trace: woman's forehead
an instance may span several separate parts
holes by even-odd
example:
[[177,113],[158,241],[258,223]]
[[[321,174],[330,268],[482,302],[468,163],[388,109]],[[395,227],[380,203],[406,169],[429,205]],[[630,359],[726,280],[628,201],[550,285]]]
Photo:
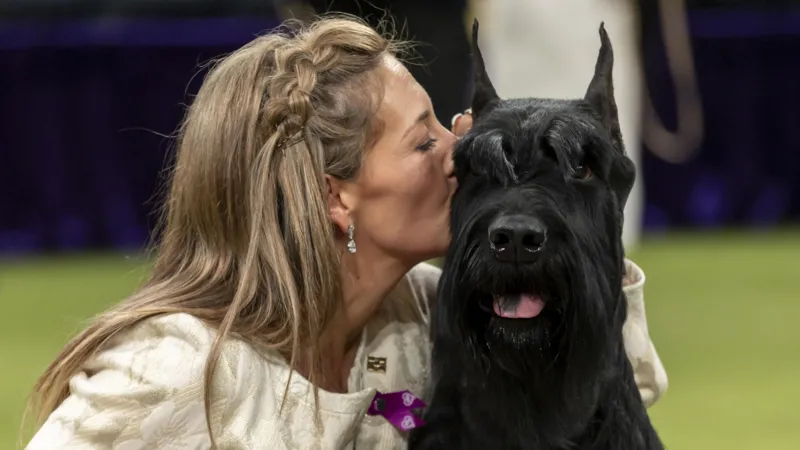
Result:
[[387,57],[379,70],[379,75],[382,80],[384,92],[378,113],[385,122],[387,127],[404,129],[411,125],[421,113],[430,108],[430,98],[422,87],[413,77],[403,64],[394,57]]

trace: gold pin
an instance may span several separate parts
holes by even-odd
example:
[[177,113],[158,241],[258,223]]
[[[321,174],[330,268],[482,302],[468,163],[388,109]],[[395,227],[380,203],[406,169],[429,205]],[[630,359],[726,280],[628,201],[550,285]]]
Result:
[[384,373],[386,372],[386,368],[387,360],[385,357],[380,357],[368,356],[367,363],[367,370],[371,372],[375,372]]

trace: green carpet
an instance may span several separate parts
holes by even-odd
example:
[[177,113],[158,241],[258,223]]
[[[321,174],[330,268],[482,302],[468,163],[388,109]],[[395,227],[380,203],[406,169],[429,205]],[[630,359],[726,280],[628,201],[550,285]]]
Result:
[[[800,280],[800,232],[772,233],[721,233],[669,235],[662,238],[650,238],[630,256],[645,270],[648,278],[645,292],[650,331],[669,375],[670,391],[649,411],[668,448],[680,450],[796,450],[800,441],[800,409],[793,403],[800,399],[800,296],[794,284]],[[75,332],[87,318],[129,293],[145,275],[141,260],[120,255],[49,257],[0,262],[0,300],[4,313],[0,317],[0,449],[17,449],[17,433],[25,399],[33,382],[68,336]]]

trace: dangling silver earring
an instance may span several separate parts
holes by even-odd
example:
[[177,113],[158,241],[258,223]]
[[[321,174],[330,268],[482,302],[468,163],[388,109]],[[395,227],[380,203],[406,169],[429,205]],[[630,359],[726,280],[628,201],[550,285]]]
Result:
[[356,244],[354,240],[354,226],[351,222],[348,228],[348,237],[347,248],[350,253],[356,253]]

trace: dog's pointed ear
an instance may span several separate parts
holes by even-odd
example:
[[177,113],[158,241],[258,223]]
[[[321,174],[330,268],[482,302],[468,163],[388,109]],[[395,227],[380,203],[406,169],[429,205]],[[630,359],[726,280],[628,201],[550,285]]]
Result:
[[612,75],[614,59],[613,50],[610,40],[602,22],[599,30],[601,45],[596,63],[594,75],[590,83],[584,99],[599,113],[604,124],[610,132],[615,145],[620,151],[625,152],[623,144],[614,94],[613,79]]
[[616,194],[621,211],[624,208],[631,190],[634,184],[636,175],[634,163],[626,156],[620,127],[617,108],[614,96],[613,77],[612,77],[614,58],[612,44],[602,22],[599,30],[601,45],[596,63],[594,75],[586,92],[585,99],[595,110],[599,114],[604,125],[609,132],[615,149],[619,152],[615,156],[609,176],[609,185]]
[[478,36],[479,24],[476,18],[473,23],[472,33],[473,51],[474,88],[472,103],[472,115],[476,120],[484,113],[496,105],[500,100],[486,70],[485,65],[478,43]]

